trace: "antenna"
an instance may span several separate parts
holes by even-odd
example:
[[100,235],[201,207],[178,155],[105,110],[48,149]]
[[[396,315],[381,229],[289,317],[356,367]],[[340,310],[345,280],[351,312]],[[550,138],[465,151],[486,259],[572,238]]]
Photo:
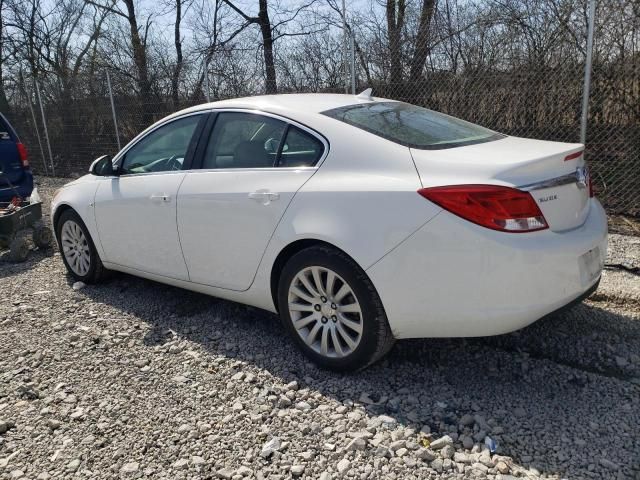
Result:
[[357,96],[358,99],[369,100],[373,100],[372,93],[372,88],[368,88],[359,94]]

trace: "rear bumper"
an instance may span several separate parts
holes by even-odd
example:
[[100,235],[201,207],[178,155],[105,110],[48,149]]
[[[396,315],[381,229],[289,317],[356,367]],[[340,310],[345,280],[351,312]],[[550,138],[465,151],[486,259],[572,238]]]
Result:
[[540,231],[527,234],[502,233],[480,227],[444,211],[366,271],[382,299],[395,338],[432,337],[467,337],[496,335],[517,330],[579,299],[597,287],[607,249],[607,227],[606,214],[596,199],[591,202],[588,216],[581,227],[565,232]]
[[0,202],[9,202],[12,198],[16,196],[16,190],[21,197],[25,198],[30,196],[33,190],[33,174],[29,171],[25,171],[19,182],[12,184],[16,188],[12,188],[5,183],[4,179],[0,179]]

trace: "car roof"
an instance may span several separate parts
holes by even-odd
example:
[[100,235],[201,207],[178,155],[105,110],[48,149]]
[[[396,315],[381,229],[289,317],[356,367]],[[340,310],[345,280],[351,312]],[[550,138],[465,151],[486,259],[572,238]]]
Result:
[[383,101],[387,102],[392,100],[362,96],[343,94],[308,93],[306,94],[288,94],[266,95],[239,98],[201,104],[178,112],[173,115],[181,115],[187,113],[218,108],[233,108],[259,110],[287,115],[289,113],[293,115],[303,113],[307,114],[314,113],[318,114],[327,110],[362,103],[369,103]]

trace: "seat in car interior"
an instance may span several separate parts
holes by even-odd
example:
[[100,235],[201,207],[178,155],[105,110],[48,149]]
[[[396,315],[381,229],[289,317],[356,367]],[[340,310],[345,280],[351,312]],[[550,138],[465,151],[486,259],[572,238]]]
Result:
[[270,155],[264,148],[264,142],[260,141],[245,141],[238,145],[235,150],[233,163],[235,168],[261,168],[273,166],[274,160],[274,156]]

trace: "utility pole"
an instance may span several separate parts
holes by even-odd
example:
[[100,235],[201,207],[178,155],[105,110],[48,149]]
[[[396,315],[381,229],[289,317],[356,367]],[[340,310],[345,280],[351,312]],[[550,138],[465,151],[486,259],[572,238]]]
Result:
[[346,18],[346,9],[345,0],[342,0],[342,12],[343,34],[343,63],[345,78],[345,93],[348,93],[349,89],[349,83],[348,62],[348,39],[347,41],[348,36]]
[[580,142],[584,144],[586,143],[586,137],[588,117],[588,112],[590,92],[592,68],[593,44],[595,17],[596,0],[589,0],[588,29],[585,67],[583,93],[580,138]]

